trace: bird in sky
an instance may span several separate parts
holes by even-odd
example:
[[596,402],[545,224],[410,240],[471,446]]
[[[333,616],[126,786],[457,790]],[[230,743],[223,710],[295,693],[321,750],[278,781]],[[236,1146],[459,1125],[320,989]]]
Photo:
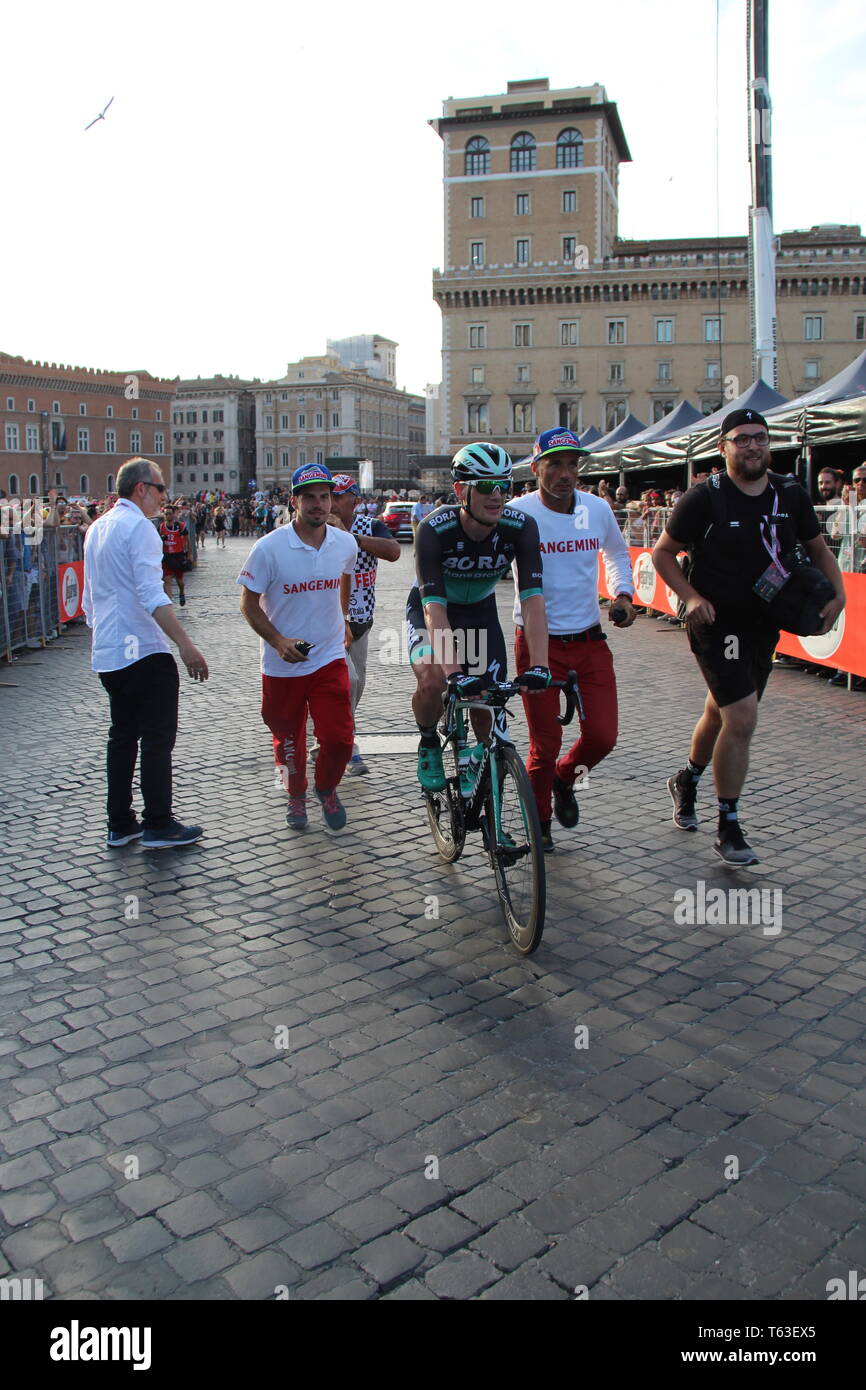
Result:
[[85,127],[85,131],[89,129],[99,121],[104,119],[106,113],[115,98],[113,96],[96,118]]

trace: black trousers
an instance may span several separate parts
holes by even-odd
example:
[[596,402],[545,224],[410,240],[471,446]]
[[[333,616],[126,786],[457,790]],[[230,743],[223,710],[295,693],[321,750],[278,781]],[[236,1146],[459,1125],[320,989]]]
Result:
[[179,675],[173,655],[157,652],[117,671],[100,674],[100,680],[109,695],[111,719],[107,750],[108,812],[109,829],[120,832],[129,829],[134,820],[132,805],[133,776],[140,743],[140,782],[144,806],[143,823],[146,828],[164,828],[172,821],[172,752],[176,738],[178,713]]

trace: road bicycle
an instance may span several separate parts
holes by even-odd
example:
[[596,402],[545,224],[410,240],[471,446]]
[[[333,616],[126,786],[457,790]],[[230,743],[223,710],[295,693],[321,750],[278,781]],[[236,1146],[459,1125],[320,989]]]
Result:
[[[507,734],[504,715],[508,700],[519,692],[519,681],[493,683],[479,696],[461,700],[453,690],[447,692],[439,730],[444,740],[442,750],[447,782],[443,791],[424,791],[429,824],[438,853],[447,863],[456,863],[463,851],[467,833],[479,830],[494,875],[499,902],[513,944],[522,955],[531,955],[540,944],[545,918],[545,868],[539,816],[527,772]],[[570,724],[576,708],[582,721],[583,711],[576,675],[572,670],[565,682],[552,682],[550,688],[564,691],[565,709],[558,723]],[[465,713],[473,709],[491,711],[490,731],[471,748]]]

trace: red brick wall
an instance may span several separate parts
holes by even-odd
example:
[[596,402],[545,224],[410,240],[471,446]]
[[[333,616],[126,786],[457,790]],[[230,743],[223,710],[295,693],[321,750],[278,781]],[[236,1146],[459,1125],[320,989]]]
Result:
[[[175,390],[174,382],[157,378],[146,372],[112,372],[27,361],[0,352],[0,487],[10,494],[15,490],[11,485],[17,475],[19,494],[29,495],[29,475],[36,474],[38,496],[43,494],[43,447],[48,446],[48,483],[67,495],[79,493],[82,474],[89,480],[86,491],[96,498],[108,491],[109,478],[115,478],[121,463],[138,452],[162,465],[167,482],[171,477],[171,404]],[[18,448],[7,448],[7,425],[18,426]],[[65,433],[65,450],[56,449],[51,427]],[[88,449],[78,449],[78,428],[89,430]],[[27,427],[36,428],[37,450],[27,449]],[[114,431],[115,452],[106,450],[106,431]],[[157,453],[155,435],[162,433],[162,453]],[[133,448],[133,433],[140,434],[140,447]]]

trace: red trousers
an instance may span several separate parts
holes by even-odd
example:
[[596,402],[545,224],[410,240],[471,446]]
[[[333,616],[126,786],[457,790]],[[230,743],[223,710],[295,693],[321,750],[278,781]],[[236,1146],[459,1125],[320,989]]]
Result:
[[306,725],[308,710],[320,748],[315,767],[315,788],[320,791],[331,791],[340,783],[352,752],[354,729],[349,690],[348,666],[345,660],[339,658],[307,676],[280,678],[263,675],[262,719],[273,734],[274,755],[277,766],[285,768],[284,779],[290,796],[304,796],[307,789],[306,766]]
[[[569,642],[549,637],[548,665],[554,680],[565,680],[570,669],[576,672],[585,714],[579,737],[563,757],[559,757],[564,730],[557,720],[562,707],[560,691],[549,691],[524,695],[523,702],[529,729],[530,744],[527,769],[542,823],[550,821],[552,813],[552,789],[554,774],[569,785],[601,761],[615,746],[618,730],[617,692],[611,653],[607,641]],[[530,667],[528,648],[523,630],[518,627],[515,645],[516,669],[520,675]]]

